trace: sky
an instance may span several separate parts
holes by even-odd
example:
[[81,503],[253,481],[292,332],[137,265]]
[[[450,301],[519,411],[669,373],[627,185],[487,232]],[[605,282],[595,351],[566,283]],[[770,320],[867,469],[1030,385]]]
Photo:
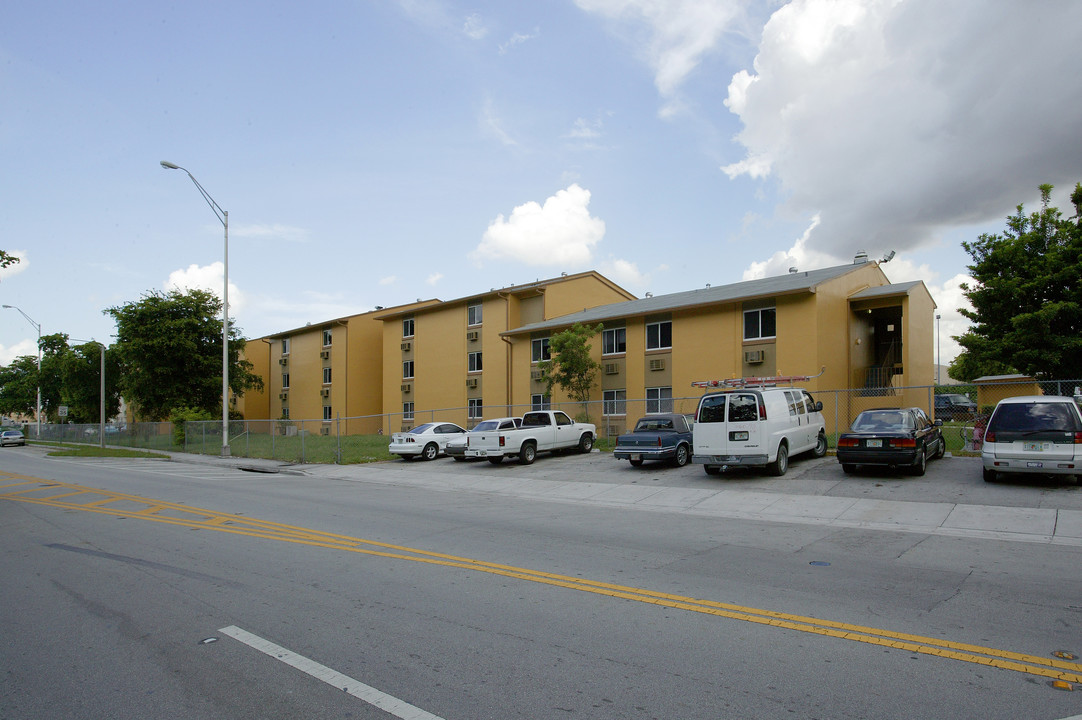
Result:
[[229,215],[228,267],[230,316],[249,339],[418,299],[454,299],[568,273],[596,270],[640,298],[851,262],[860,250],[875,260],[896,253],[882,268],[891,282],[924,281],[939,307],[938,356],[944,365],[957,354],[969,257],[961,243],[1002,231],[1018,205],[1038,209],[1040,183],[1054,184],[1053,204],[1068,210],[1070,190],[1082,179],[1082,42],[1082,3],[1071,0],[791,0],[542,0],[525,4],[482,0],[318,0],[298,2],[11,0],[0,5],[0,248],[22,260],[0,274],[0,318],[0,364],[35,353],[37,330],[112,343],[116,327],[106,310],[177,288],[223,289],[224,227],[184,171],[161,168],[163,159],[187,170]]

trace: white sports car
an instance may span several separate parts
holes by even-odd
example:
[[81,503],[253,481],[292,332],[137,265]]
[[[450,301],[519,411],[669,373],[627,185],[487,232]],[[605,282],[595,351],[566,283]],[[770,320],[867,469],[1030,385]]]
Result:
[[393,434],[388,449],[391,454],[399,455],[405,460],[411,460],[415,457],[419,456],[426,460],[431,460],[445,453],[446,444],[453,439],[462,436],[466,433],[465,429],[453,423],[439,422],[432,422],[417,426],[406,432]]

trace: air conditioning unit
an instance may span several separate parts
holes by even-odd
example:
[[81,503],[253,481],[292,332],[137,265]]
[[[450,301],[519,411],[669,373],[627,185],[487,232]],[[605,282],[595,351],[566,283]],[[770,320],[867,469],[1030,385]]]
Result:
[[402,393],[409,393],[411,390],[411,385],[409,384],[402,384],[400,388]]
[[614,375],[619,373],[619,364],[615,363],[604,364],[604,373],[607,375]]
[[330,388],[322,388],[321,391],[321,396],[327,398],[325,397],[329,397],[330,393]]
[[288,365],[289,360],[285,357],[283,357],[279,359],[279,364],[283,366]]
[[544,376],[543,371],[539,370],[531,370],[531,380],[542,380]]
[[402,351],[410,351],[411,349],[411,343],[409,342],[403,342],[400,347]]
[[288,397],[288,393],[284,392],[278,394],[278,396],[280,400],[287,400],[289,396]]
[[649,370],[654,371],[659,371],[665,369],[665,359],[651,359],[649,362]]
[[478,388],[478,378],[466,378],[466,386],[469,388]]
[[328,436],[330,433],[330,426],[325,424],[321,426],[320,431],[320,435]]
[[745,362],[749,364],[758,364],[764,362],[765,358],[765,352],[762,350],[756,350],[752,351],[745,351],[744,356]]
[[323,359],[329,359],[330,357],[330,351],[328,350],[322,350],[320,353],[320,357]]
[[477,341],[479,338],[479,331],[468,331],[466,335],[468,341]]

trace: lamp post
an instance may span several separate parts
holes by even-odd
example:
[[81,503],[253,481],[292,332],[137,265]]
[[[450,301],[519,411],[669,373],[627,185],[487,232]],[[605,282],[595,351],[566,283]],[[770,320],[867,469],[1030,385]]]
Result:
[[940,385],[941,358],[940,353],[940,323],[941,315],[937,313],[935,317],[936,321],[936,342],[937,346],[936,357],[936,384]]
[[228,213],[219,206],[188,170],[173,163],[165,161],[160,161],[161,168],[181,170],[186,173],[195,185],[224,227],[224,267],[222,345],[222,439],[221,457],[230,457],[228,418],[228,394],[229,390],[228,371],[229,354],[228,349],[229,324],[228,283]]
[[33,326],[37,329],[38,336],[37,349],[37,393],[36,416],[36,439],[40,439],[41,413],[41,388],[40,384],[41,360],[41,325],[28,316],[26,313],[16,306],[4,304],[2,307],[6,309],[15,309]]
[[71,338],[77,342],[89,343],[92,342],[99,345],[100,349],[100,411],[99,444],[101,448],[105,448],[105,426],[106,422],[105,399],[105,355],[106,349],[105,345],[94,340],[86,341]]

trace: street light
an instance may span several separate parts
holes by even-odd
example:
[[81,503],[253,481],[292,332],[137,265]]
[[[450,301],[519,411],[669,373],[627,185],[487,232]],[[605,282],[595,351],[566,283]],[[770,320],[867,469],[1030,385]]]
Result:
[[935,317],[936,321],[936,342],[937,346],[936,359],[936,385],[940,384],[941,361],[940,350],[940,323],[941,315],[937,313]]
[[40,384],[41,362],[41,325],[28,316],[26,313],[16,306],[4,304],[2,307],[6,309],[16,309],[32,326],[36,327],[38,334],[37,351],[37,399],[36,422],[36,439],[40,439],[41,413],[41,388]]
[[229,391],[228,370],[228,345],[229,323],[228,284],[228,212],[222,209],[213,199],[190,172],[184,168],[168,161],[161,161],[160,166],[166,169],[182,170],[188,175],[224,227],[225,234],[224,249],[224,266],[222,352],[222,440],[221,457],[230,457],[228,422],[228,395]]

